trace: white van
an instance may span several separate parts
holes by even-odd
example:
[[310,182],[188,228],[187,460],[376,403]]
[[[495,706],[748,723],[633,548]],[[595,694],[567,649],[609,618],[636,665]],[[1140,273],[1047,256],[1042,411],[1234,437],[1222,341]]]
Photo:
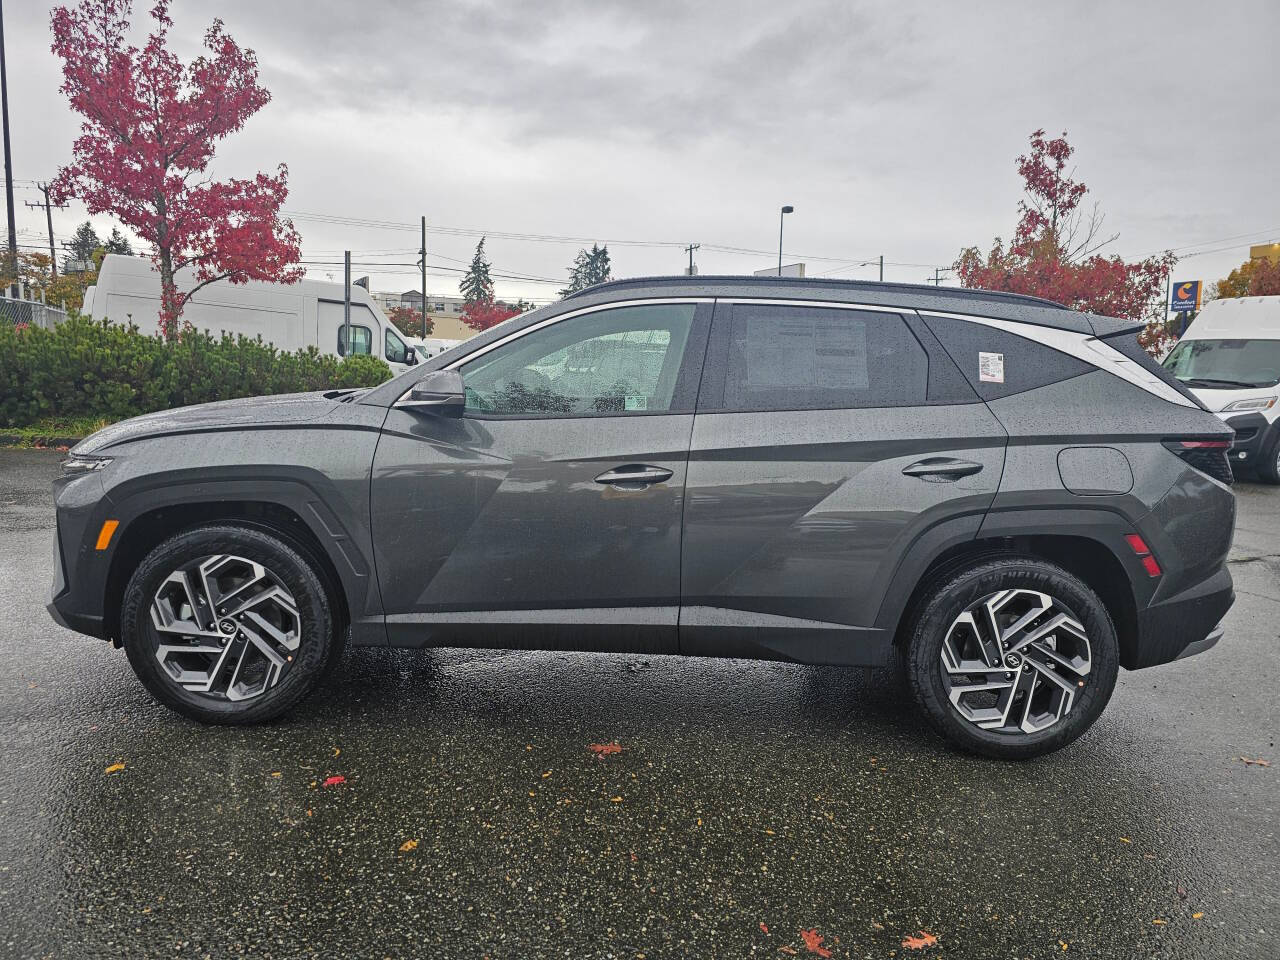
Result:
[[1229,457],[1235,466],[1252,466],[1266,483],[1280,484],[1280,296],[1214,300],[1207,303],[1162,364],[1206,405],[1237,432]]
[[[322,354],[343,355],[345,346],[343,330],[344,313],[343,284],[308,280],[289,285],[253,281],[235,286],[224,279],[202,288],[186,303],[181,319],[216,336],[223,332],[258,337],[286,352],[314,345]],[[104,259],[95,284],[87,289],[81,313],[120,324],[135,323],[143,333],[158,333],[161,292],[159,273],[149,259],[108,254]],[[351,286],[351,342],[354,353],[371,354],[384,358],[396,374],[419,362],[416,351],[406,343],[363,287]],[[189,271],[178,274],[178,287],[191,284]]]

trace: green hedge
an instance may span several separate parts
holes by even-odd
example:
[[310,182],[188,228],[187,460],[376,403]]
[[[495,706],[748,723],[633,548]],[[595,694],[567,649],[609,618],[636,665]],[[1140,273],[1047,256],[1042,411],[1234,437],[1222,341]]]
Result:
[[380,358],[362,355],[343,359],[319,353],[313,346],[290,354],[254,338],[223,336],[219,338],[190,329],[171,342],[141,334],[135,329],[73,315],[53,330],[0,324],[0,426],[21,427],[52,418],[66,419],[85,417],[117,420],[152,411],[222,399],[335,388],[373,386],[391,377],[390,368]]

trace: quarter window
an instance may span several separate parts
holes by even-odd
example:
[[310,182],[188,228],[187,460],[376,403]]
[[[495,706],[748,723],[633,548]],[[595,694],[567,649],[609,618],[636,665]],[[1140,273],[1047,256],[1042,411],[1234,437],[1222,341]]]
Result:
[[896,314],[818,307],[735,304],[730,311],[723,408],[729,410],[786,410],[856,408],[921,405],[927,402],[928,356],[902,319]]
[[466,391],[466,411],[483,415],[548,415],[569,417],[636,414],[671,411],[696,308],[692,303],[614,308],[571,318],[525,335],[460,368]]
[[[988,401],[1055,383],[1096,370],[1092,365],[1032,339],[979,323],[924,314],[923,318],[981,398]],[[1034,326],[1027,325],[1028,333],[1034,333]]]
[[337,339],[337,348],[339,355],[346,355],[346,345],[350,342],[352,355],[362,354],[369,355],[372,351],[372,334],[369,327],[352,323],[349,328],[349,337],[347,327],[339,324]]

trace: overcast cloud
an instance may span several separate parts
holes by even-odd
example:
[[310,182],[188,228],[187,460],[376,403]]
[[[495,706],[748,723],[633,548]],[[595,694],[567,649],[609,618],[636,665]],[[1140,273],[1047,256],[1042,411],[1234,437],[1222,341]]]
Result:
[[[711,250],[714,245],[773,251],[780,203],[796,205],[787,223],[787,260],[805,259],[810,273],[873,279],[876,268],[849,265],[884,254],[887,279],[919,281],[953,261],[960,248],[1011,234],[1020,187],[1013,164],[1034,128],[1070,132],[1079,172],[1119,239],[1108,249],[1130,258],[1182,247],[1178,278],[1215,280],[1246,257],[1248,244],[1280,239],[1280,93],[1274,48],[1280,30],[1280,3],[1125,3],[782,3],[568,2],[453,3],[173,1],[174,39],[183,55],[193,54],[212,16],[221,16],[233,38],[257,51],[273,101],[220,151],[214,172],[231,177],[286,162],[308,268],[317,277],[342,268],[323,264],[350,247],[358,261],[412,262],[416,233],[318,222],[300,214],[320,214],[445,227],[575,237],[610,243],[617,276],[677,272],[687,260],[679,246],[628,245],[625,241],[701,242],[700,272],[746,272],[769,265],[772,256]],[[43,213],[22,206],[67,157],[79,123],[58,92],[59,66],[49,51],[48,6],[29,0],[4,10],[20,243],[43,243]],[[560,280],[579,244],[492,238],[487,246],[497,270]],[[467,261],[477,237],[431,232],[432,263]],[[417,287],[412,269],[356,267],[383,290]],[[499,281],[500,296],[554,297],[552,284]],[[55,214],[55,234],[65,239],[85,214],[75,207]],[[457,275],[433,270],[432,292],[453,292]],[[147,25],[143,0],[134,23]]]

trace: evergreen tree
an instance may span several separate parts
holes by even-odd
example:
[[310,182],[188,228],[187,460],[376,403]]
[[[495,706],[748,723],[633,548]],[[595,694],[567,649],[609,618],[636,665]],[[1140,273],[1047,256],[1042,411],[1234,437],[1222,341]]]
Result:
[[570,276],[569,285],[560,291],[561,296],[565,297],[600,283],[611,280],[611,263],[607,245],[601,246],[593,243],[591,250],[581,249],[577,255],[572,266],[567,270]]
[[64,259],[64,271],[66,270],[68,261],[75,260],[90,262],[95,250],[103,244],[89,220],[85,221],[76,230],[68,244],[69,253]]
[[133,250],[127,237],[120,232],[118,228],[113,226],[110,236],[103,246],[107,254],[116,254],[128,256],[133,256]]
[[485,237],[478,244],[472,261],[460,284],[460,290],[467,305],[478,304],[491,304],[494,300],[494,287],[490,272],[490,263],[484,252]]

